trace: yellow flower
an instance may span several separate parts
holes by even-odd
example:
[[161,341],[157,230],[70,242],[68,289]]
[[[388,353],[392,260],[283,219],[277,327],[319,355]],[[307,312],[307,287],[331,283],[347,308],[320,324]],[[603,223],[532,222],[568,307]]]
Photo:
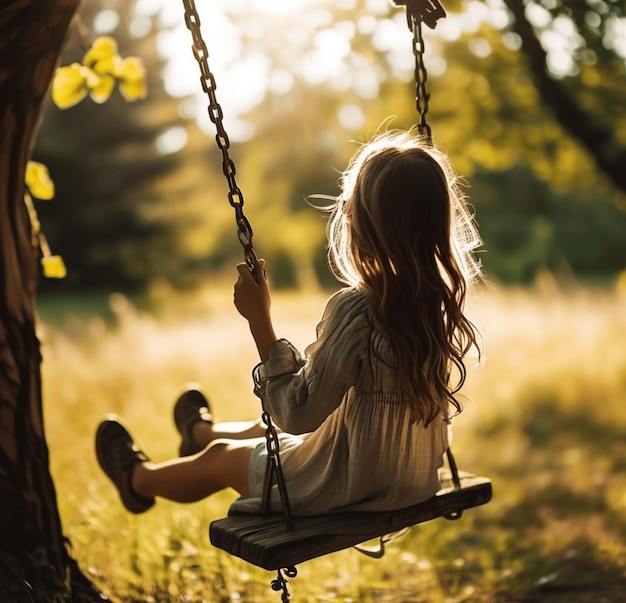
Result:
[[99,75],[112,74],[115,69],[115,65],[120,59],[118,52],[118,47],[116,41],[112,38],[108,36],[101,36],[96,39],[89,50],[84,56],[83,63],[85,66],[89,67]]
[[54,182],[50,178],[48,169],[44,164],[30,160],[27,165],[25,179],[26,184],[32,196],[38,199],[45,200],[53,199],[55,192]]
[[93,72],[95,76],[90,82],[89,93],[94,102],[101,104],[108,100],[115,86],[115,80],[113,76],[108,74],[98,75]]
[[57,69],[52,88],[52,99],[59,108],[64,109],[74,106],[81,101],[89,94],[95,102],[101,104],[107,101],[110,97],[117,81],[119,81],[120,92],[127,103],[145,98],[147,91],[145,68],[141,59],[134,57],[123,59],[118,53],[118,47],[116,42],[112,37],[102,36],[95,40],[91,48],[85,54],[83,58],[83,65],[77,63]]
[[59,108],[64,109],[74,106],[84,99],[88,93],[86,68],[78,63],[74,63],[69,66],[57,68],[52,87],[52,97],[53,101]]
[[55,255],[51,255],[47,256],[44,256],[41,260],[44,276],[48,278],[65,278],[67,274],[66,266],[61,256]]
[[129,102],[145,98],[147,93],[146,74],[145,68],[142,61],[137,57],[129,57],[120,62],[113,74],[119,79],[119,86],[120,92],[125,100]]

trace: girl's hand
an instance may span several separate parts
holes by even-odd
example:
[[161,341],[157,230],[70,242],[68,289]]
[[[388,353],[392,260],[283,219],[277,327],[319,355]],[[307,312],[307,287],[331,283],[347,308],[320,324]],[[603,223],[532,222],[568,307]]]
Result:
[[239,277],[234,287],[234,302],[237,309],[242,316],[247,319],[262,362],[266,362],[269,357],[270,348],[277,339],[273,328],[270,310],[271,301],[268,283],[265,277],[265,263],[264,259],[258,259],[255,271],[258,281],[245,263],[237,265]]
[[267,281],[265,277],[265,260],[258,258],[254,275],[250,270],[246,263],[237,264],[237,268],[239,275],[238,279],[234,286],[234,302],[236,307],[240,314],[252,324],[256,324],[268,320],[270,315],[271,298]]

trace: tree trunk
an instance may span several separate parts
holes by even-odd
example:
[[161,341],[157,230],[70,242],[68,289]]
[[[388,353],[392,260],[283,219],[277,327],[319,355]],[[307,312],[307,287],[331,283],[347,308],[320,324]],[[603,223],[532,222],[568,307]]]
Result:
[[0,11],[0,455],[0,601],[59,601],[100,600],[99,595],[82,575],[67,551],[57,507],[56,493],[49,469],[48,451],[43,424],[39,342],[35,330],[35,295],[39,271],[39,250],[24,202],[24,184],[25,170],[41,117],[43,104],[65,42],[66,34],[81,0],[3,0]]
[[522,41],[522,47],[541,98],[554,112],[556,118],[563,128],[591,154],[600,170],[604,172],[619,190],[626,192],[626,151],[619,144],[610,129],[602,125],[590,114],[582,109],[568,91],[548,74],[546,62],[546,54],[525,14],[525,3],[521,0],[503,0],[514,17],[514,29]]

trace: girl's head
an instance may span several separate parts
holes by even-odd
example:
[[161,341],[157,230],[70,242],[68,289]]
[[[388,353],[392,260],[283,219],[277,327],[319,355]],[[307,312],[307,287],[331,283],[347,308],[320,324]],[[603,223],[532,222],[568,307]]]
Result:
[[[443,154],[412,132],[388,131],[359,148],[341,179],[341,195],[332,208],[328,229],[330,265],[339,279],[349,285],[365,289],[370,297],[375,315],[396,353],[398,378],[416,419],[427,423],[437,416],[450,417],[450,405],[460,412],[461,406],[454,396],[466,378],[463,358],[476,341],[475,330],[462,313],[467,284],[482,273],[472,251],[481,243],[475,224],[459,189],[452,166]],[[450,384],[451,365],[458,367],[459,377],[455,385]]]
[[457,184],[455,173],[448,159],[439,151],[411,132],[391,131],[378,136],[357,151],[341,179],[342,192],[333,208],[329,223],[330,266],[339,279],[349,285],[376,288],[389,281],[407,278],[428,279],[440,271],[453,272],[456,265],[465,281],[471,281],[482,273],[472,251],[481,243],[477,230]]

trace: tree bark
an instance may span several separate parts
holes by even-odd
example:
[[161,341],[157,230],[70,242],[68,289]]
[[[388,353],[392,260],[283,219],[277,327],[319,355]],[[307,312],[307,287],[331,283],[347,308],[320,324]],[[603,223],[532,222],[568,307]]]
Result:
[[35,295],[39,272],[39,249],[24,202],[24,184],[25,172],[41,117],[45,98],[61,54],[69,27],[81,0],[3,0],[0,10],[0,509],[0,600],[5,601],[58,601],[99,600],[99,595],[82,575],[66,549],[49,462],[43,419],[40,362],[40,346],[35,329]]
[[520,36],[524,53],[527,59],[538,90],[542,99],[554,112],[556,118],[563,128],[591,154],[600,170],[604,172],[619,190],[626,192],[626,150],[620,147],[609,128],[605,127],[579,106],[571,95],[559,82],[551,78],[547,71],[546,54],[525,14],[525,6],[522,0],[503,0],[513,15],[515,32]]

